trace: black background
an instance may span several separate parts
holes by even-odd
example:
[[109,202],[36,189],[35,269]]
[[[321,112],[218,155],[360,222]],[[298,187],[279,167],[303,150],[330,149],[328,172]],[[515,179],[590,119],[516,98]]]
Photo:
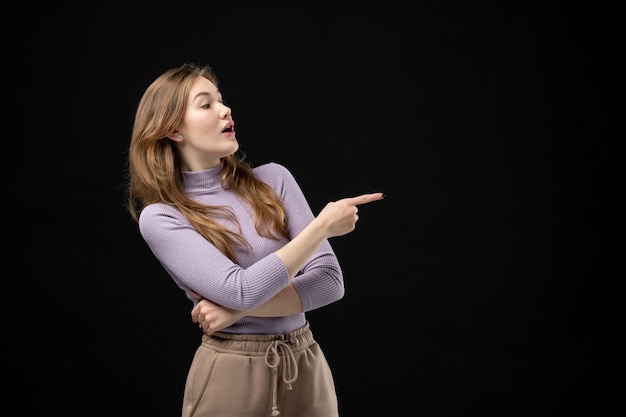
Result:
[[601,415],[618,403],[621,392],[611,381],[619,366],[615,352],[621,319],[618,228],[623,186],[615,179],[622,161],[616,144],[624,138],[624,83],[617,59],[624,52],[617,12],[601,3],[437,2],[399,7],[389,3],[347,6],[335,4],[243,6],[182,2],[176,4],[112,7],[106,3],[88,3],[72,8],[3,6],[2,24],[3,239],[3,407],[21,415],[179,416],[185,374],[201,335],[189,316],[191,306],[151,254],[123,206],[126,153],[135,106],[147,85],[163,71],[186,61],[211,64],[220,76],[222,94],[232,108],[240,146],[255,165],[275,160],[291,169],[316,213],[327,201],[368,192],[385,191],[386,200],[361,207],[356,231],[331,241],[343,266],[347,291],[344,300],[307,315],[335,373],[342,417],[369,415],[457,416],[469,414],[507,416]]

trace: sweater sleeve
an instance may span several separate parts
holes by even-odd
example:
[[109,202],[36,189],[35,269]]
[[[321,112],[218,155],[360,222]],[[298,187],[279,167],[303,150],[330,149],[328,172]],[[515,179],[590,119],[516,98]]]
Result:
[[[139,219],[140,233],[156,257],[178,286],[183,289],[190,300],[197,302],[191,290],[223,306],[239,310],[249,310],[264,304],[289,283],[289,277],[287,269],[275,252],[285,241],[277,241],[261,237],[256,233],[250,213],[233,194],[220,190],[219,200],[234,208],[243,226],[244,234],[251,246],[251,250],[238,252],[239,263],[234,263],[195,230],[178,209],[163,203],[152,204],[143,209]],[[301,298],[305,312],[321,307],[341,299],[344,294],[343,274],[330,243],[326,239],[291,282]],[[275,189],[284,204],[290,240],[297,235],[315,218],[302,191],[290,171],[280,164],[270,163],[255,168],[255,175]]]
[[272,252],[246,268],[234,263],[196,231],[178,210],[165,204],[157,203],[145,207],[140,216],[140,232],[155,256],[180,288],[184,290],[191,301],[196,301],[189,290],[194,291],[221,305],[238,310],[249,310],[261,305],[271,298],[289,282],[288,272],[279,257]]
[[[300,273],[291,281],[301,298],[305,312],[319,308],[341,299],[345,292],[342,270],[335,253],[329,241],[325,240],[304,266]],[[267,168],[267,173],[263,172],[265,180],[275,188],[283,202],[286,212],[290,238],[295,237],[314,219],[314,215],[302,191],[295,178],[287,168],[279,164],[271,163],[262,167]]]

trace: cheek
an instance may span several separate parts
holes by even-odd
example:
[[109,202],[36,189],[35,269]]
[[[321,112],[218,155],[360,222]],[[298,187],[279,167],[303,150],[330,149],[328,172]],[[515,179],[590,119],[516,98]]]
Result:
[[218,116],[212,112],[204,110],[205,111],[188,111],[185,116],[184,120],[184,124],[191,130],[202,131],[209,131],[217,129],[219,125],[220,121]]

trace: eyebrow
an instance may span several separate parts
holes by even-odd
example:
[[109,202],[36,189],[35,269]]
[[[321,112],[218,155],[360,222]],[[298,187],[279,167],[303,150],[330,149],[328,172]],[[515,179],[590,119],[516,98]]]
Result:
[[[206,96],[210,98],[212,97],[212,94],[209,92],[200,92],[193,97],[193,101],[197,100],[198,98],[202,96]],[[221,96],[220,92],[219,94],[218,92],[218,97]]]

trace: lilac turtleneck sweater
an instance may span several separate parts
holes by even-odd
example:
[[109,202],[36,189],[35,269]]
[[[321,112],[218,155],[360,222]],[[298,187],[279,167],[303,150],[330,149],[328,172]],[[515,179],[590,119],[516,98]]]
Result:
[[[259,236],[255,229],[252,208],[234,193],[221,187],[221,166],[198,172],[184,172],[185,190],[191,198],[203,203],[230,207],[238,218],[243,236],[251,244],[251,249],[241,248],[236,253],[238,263],[234,263],[198,233],[176,208],[162,203],[150,204],[141,211],[139,226],[141,234],[153,253],[176,283],[195,304],[197,300],[190,294],[189,289],[218,304],[238,310],[249,310],[262,305],[289,283],[288,272],[275,251],[285,245],[289,240],[274,240]],[[292,282],[302,301],[305,312],[321,307],[341,299],[345,295],[342,271],[330,243],[326,239]],[[280,197],[285,207],[290,238],[295,237],[313,220],[314,216],[300,188],[291,173],[281,164],[269,163],[254,168],[255,175],[274,189]],[[292,331],[306,324],[305,313],[290,316],[265,318],[259,317],[246,317],[221,331],[236,333],[277,334]],[[222,219],[223,223],[233,227],[228,220]]]

